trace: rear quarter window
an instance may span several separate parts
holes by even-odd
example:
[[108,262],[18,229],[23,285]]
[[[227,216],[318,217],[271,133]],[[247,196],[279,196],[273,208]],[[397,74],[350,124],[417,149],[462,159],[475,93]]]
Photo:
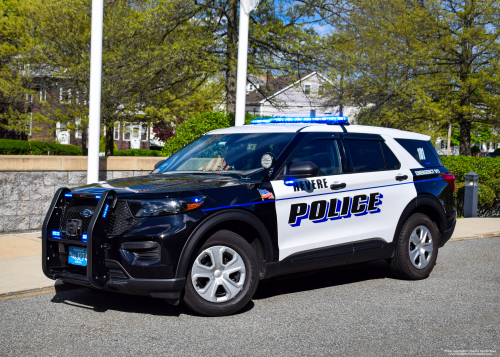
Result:
[[443,165],[435,149],[430,141],[417,140],[409,139],[395,139],[402,147],[424,167],[438,167]]

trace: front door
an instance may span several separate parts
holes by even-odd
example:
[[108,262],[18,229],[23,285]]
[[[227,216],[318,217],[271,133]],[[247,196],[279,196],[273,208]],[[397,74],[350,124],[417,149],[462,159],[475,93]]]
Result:
[[132,125],[131,130],[132,130],[131,135],[131,149],[140,149],[140,126],[138,125]]
[[278,226],[278,234],[279,256],[280,261],[295,254],[308,251],[313,255],[318,254],[318,250],[334,246],[340,246],[353,240],[353,233],[351,216],[350,209],[352,202],[352,197],[340,191],[349,190],[349,179],[350,175],[344,172],[346,167],[342,153],[340,140],[334,139],[315,139],[301,143],[287,161],[287,166],[295,162],[310,161],[318,166],[319,172],[317,177],[296,180],[294,186],[286,186],[283,177],[272,181],[275,198]]

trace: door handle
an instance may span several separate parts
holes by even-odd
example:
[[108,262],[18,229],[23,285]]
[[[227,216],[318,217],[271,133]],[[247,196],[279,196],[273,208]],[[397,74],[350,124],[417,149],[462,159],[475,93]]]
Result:
[[397,181],[403,181],[408,179],[408,176],[406,175],[399,175],[395,177]]
[[330,188],[333,190],[337,190],[342,189],[346,187],[346,184],[344,183],[335,183],[331,185],[330,184]]

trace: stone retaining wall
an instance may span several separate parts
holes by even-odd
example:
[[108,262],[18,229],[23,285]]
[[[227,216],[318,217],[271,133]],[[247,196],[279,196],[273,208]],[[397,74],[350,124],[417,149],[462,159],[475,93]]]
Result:
[[[0,232],[4,233],[11,232],[16,232],[41,229],[45,216],[55,192],[60,187],[74,188],[86,184],[87,177],[86,166],[86,158],[78,157],[73,162],[65,156],[67,166],[71,166],[74,170],[64,170],[64,161],[59,157],[52,157],[55,161],[47,161],[48,157],[43,157],[45,165],[41,165],[36,156],[29,156],[21,158],[14,156],[6,156],[0,155]],[[120,157],[119,160],[102,159],[100,163],[101,171],[99,177],[100,181],[148,174],[153,168],[155,163],[163,158],[124,158]],[[102,170],[103,168],[112,166],[112,170]],[[12,159],[18,159],[17,166]],[[13,170],[16,166],[21,168],[18,170]],[[40,171],[45,166],[47,171]]]

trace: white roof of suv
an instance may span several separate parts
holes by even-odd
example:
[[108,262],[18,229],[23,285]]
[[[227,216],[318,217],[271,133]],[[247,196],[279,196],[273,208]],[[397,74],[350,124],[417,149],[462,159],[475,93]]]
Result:
[[[343,131],[341,125],[315,124],[306,123],[304,124],[276,124],[271,123],[267,124],[253,124],[214,130],[206,134],[211,134],[264,133],[291,133],[299,131],[304,132],[337,132],[342,133]],[[430,136],[407,131],[400,130],[381,127],[357,125],[344,125],[348,133],[366,133],[384,135],[394,138],[421,140],[427,141],[430,140]]]

